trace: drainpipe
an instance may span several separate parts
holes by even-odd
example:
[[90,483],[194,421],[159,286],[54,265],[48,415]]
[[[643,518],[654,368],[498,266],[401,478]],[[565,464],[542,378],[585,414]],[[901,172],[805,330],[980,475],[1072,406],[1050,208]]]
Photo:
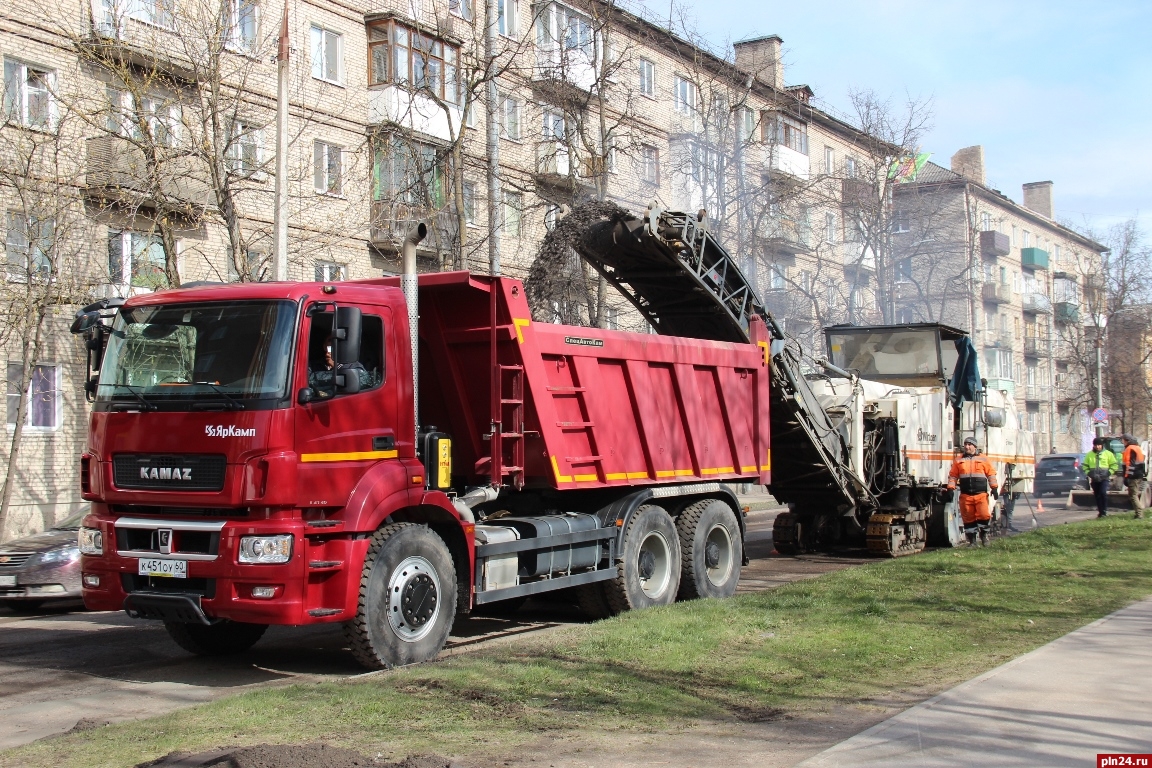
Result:
[[406,302],[409,326],[412,367],[413,399],[413,414],[417,433],[419,429],[419,411],[418,388],[419,371],[418,356],[418,287],[416,247],[427,236],[428,228],[424,222],[420,222],[409,230],[402,244],[402,263],[401,286]]

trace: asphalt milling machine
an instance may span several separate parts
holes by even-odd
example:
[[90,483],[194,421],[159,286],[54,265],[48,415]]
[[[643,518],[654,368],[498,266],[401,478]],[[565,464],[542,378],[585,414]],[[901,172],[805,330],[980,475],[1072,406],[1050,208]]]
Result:
[[[829,358],[809,358],[766,309],[738,264],[709,231],[705,215],[662,210],[654,204],[641,218],[606,203],[593,203],[589,209],[574,211],[569,245],[629,301],[658,334],[748,343],[751,317],[762,317],[770,330],[770,415],[772,454],[770,493],[790,510],[777,516],[773,533],[776,551],[787,555],[863,545],[877,555],[898,556],[920,552],[927,546],[957,546],[963,542],[957,502],[943,492],[957,448],[966,436],[974,436],[1013,495],[1031,493],[1035,462],[1032,434],[1022,428],[1011,396],[987,387],[979,375],[976,352],[966,331],[942,325],[837,326],[825,329]],[[994,520],[1000,516],[1000,499],[994,507]]]

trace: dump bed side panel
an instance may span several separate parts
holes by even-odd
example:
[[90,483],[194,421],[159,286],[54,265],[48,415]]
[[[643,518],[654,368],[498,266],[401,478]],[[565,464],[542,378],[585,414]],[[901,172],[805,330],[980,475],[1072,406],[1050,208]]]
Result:
[[493,423],[499,421],[501,463],[510,479],[521,469],[523,485],[566,489],[713,480],[769,482],[768,371],[762,348],[752,344],[707,341],[532,322],[521,284],[513,279],[441,274],[421,278],[420,319],[421,341],[421,422],[453,433],[454,471],[467,485],[490,482]]

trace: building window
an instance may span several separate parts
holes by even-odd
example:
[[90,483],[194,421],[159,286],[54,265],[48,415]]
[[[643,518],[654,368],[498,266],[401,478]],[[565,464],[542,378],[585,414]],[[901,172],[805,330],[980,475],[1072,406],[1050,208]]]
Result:
[[786,276],[784,267],[777,264],[769,264],[769,288],[773,290],[783,290],[786,286]]
[[650,145],[641,145],[640,150],[641,172],[642,181],[652,184],[659,184],[659,152],[657,147]]
[[1022,234],[1021,247],[1026,248],[1030,247],[1031,243],[1031,236],[1029,231],[1023,229]]
[[655,67],[654,63],[644,58],[639,58],[639,89],[642,96],[655,97]]
[[828,175],[833,175],[835,168],[835,152],[833,148],[825,145],[824,152],[824,159],[825,173]]
[[449,0],[449,12],[453,15],[457,16],[466,20],[471,20],[473,15],[472,6],[472,0]]
[[416,31],[393,19],[371,24],[369,28],[370,85],[398,84],[424,91],[446,103],[458,104],[460,100],[458,73],[459,51],[457,47]]
[[108,237],[108,265],[110,282],[116,285],[150,289],[158,289],[167,287],[166,262],[163,243],[159,235],[110,230]]
[[465,223],[471,226],[476,226],[476,204],[477,190],[475,182],[463,182],[463,203]]
[[523,197],[521,193],[515,192],[504,192],[503,208],[504,212],[502,233],[511,240],[522,236],[522,221]]
[[807,294],[811,292],[813,288],[812,272],[809,270],[800,270],[799,283],[801,291]]
[[545,230],[549,232],[553,231],[559,223],[561,216],[561,210],[559,205],[549,203],[545,208],[544,223]]
[[347,276],[346,265],[333,262],[317,260],[315,263],[315,282],[333,282],[346,280]]
[[27,399],[27,408],[25,428],[51,430],[60,426],[61,408],[60,366],[51,364],[35,365],[32,370],[31,380],[25,389],[23,382],[24,365],[19,362],[9,362],[7,366],[7,425],[14,428],[18,417],[21,392],[25,392]]
[[257,38],[258,6],[256,0],[225,0],[226,27],[225,32],[225,41],[228,46],[244,52],[249,52],[255,49],[258,42]]
[[910,217],[908,212],[903,210],[895,210],[892,215],[892,233],[906,233],[910,231]]
[[518,4],[515,0],[496,0],[497,4],[497,25],[499,34],[510,37],[516,35],[518,28],[517,18]]
[[227,272],[229,282],[263,282],[271,279],[271,259],[268,253],[253,249],[247,249],[244,253],[244,258],[242,264],[231,256],[231,249],[227,261]]
[[681,76],[676,75],[674,79],[674,107],[677,112],[688,115],[694,115],[697,108],[697,88],[695,84]]
[[521,140],[521,105],[519,100],[509,97],[502,97],[500,101],[500,132],[502,137],[511,140]]
[[232,135],[228,153],[231,169],[238,174],[249,176],[259,173],[263,160],[262,156],[263,151],[262,131],[254,126],[242,123],[234,123],[232,130]]
[[4,111],[6,119],[23,126],[47,130],[51,128],[53,123],[54,103],[52,92],[54,74],[46,69],[41,69],[17,60],[6,59],[4,63]]
[[314,187],[316,192],[324,194],[337,195],[342,194],[342,148],[322,141],[316,140],[314,144]]
[[856,178],[858,174],[857,171],[857,163],[856,159],[852,157],[848,157],[845,161],[845,175],[849,178]]
[[981,217],[981,231],[992,231],[992,227],[991,216],[989,212],[982,212]]
[[[786,147],[804,155],[808,155],[808,138],[805,124],[787,117],[770,113],[762,113],[762,124],[761,128],[762,138],[764,142]],[[831,149],[826,147],[826,163],[828,160],[828,153]]]
[[429,210],[438,210],[446,204],[445,183],[445,152],[435,147],[406,139],[390,133],[373,141],[373,200],[391,203],[399,203]]
[[895,261],[895,279],[897,283],[907,283],[912,281],[912,261],[911,256]]
[[836,215],[830,212],[826,212],[825,217],[825,225],[824,240],[828,243],[834,243],[837,241],[836,232]]
[[1011,230],[1011,246],[1015,247],[1019,244],[1018,233],[1018,229],[1016,225],[1012,225]]
[[40,218],[23,213],[11,211],[7,213],[5,247],[8,278],[14,280],[25,280],[30,277],[49,275],[52,265],[49,255],[54,237],[55,220],[51,217]]
[[314,78],[337,84],[341,83],[342,34],[314,25],[310,29],[312,60],[312,74]]

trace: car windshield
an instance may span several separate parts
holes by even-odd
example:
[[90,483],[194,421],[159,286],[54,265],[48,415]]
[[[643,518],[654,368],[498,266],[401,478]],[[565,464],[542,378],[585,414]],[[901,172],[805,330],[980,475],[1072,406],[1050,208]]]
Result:
[[892,332],[839,330],[827,332],[832,363],[844,369],[854,371],[866,378],[940,377],[944,375],[935,332],[930,330],[896,331]]
[[1050,457],[1041,459],[1041,464],[1047,467],[1074,467],[1079,459],[1072,457]]
[[121,310],[114,322],[100,376],[97,398],[157,402],[205,400],[274,399],[284,397],[297,304],[286,301],[238,302],[147,306]]

